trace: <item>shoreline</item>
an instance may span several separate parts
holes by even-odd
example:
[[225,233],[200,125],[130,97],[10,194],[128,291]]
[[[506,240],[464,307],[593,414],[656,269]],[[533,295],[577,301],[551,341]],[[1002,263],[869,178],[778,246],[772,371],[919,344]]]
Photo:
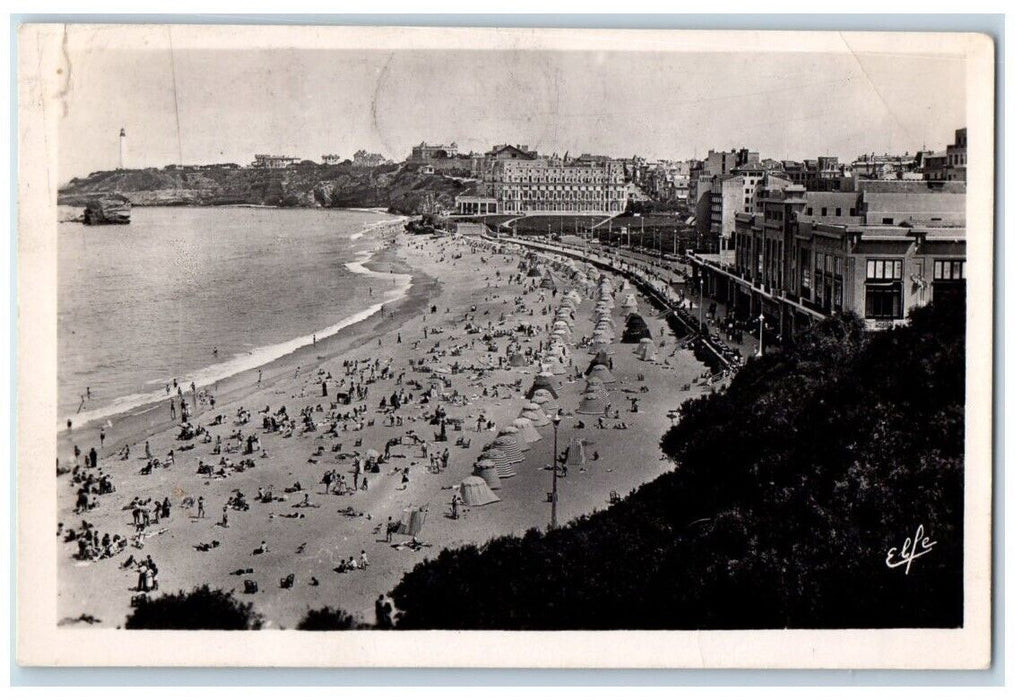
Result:
[[[382,307],[395,303],[409,295],[415,282],[411,268],[382,272],[370,270],[369,266],[375,261],[383,263],[381,257],[398,237],[406,216],[395,217],[370,224],[350,235],[350,241],[358,240],[365,234],[382,230],[374,248],[361,254],[358,259],[345,263],[346,268],[356,274],[389,278],[394,281],[396,291],[386,290],[381,294],[383,300],[347,315],[329,326],[282,341],[255,347],[249,351],[194,370],[179,378],[180,386],[185,388],[193,381],[200,390],[225,382],[240,374],[265,368],[277,361],[312,345],[316,335],[318,344],[375,317]],[[66,422],[69,417],[72,421],[73,431],[79,431],[118,421],[135,414],[146,413],[171,398],[176,398],[176,394],[161,395],[161,389],[154,389],[146,394],[128,394],[116,397],[108,404],[73,415],[60,417],[56,426],[58,439],[68,433]],[[251,363],[251,357],[271,355],[262,360]]]
[[[507,346],[491,338],[507,334],[532,352],[546,336],[558,301],[518,273],[524,251],[492,252],[488,241],[401,235],[371,260],[369,270],[384,273],[413,268],[412,292],[383,314],[273,363],[260,388],[253,370],[220,385],[214,413],[226,417],[222,425],[208,428],[224,440],[236,429],[258,435],[266,450],[250,468],[215,477],[195,473],[199,458],[207,462],[212,445],[196,443],[192,452],[179,451],[172,466],[143,473],[145,441],[159,458],[182,444],[166,407],[124,420],[108,431],[99,465],[112,479],[116,492],[98,497],[96,508],[76,514],[68,476],[58,478],[58,521],[71,528],[84,518],[102,532],[123,534],[130,529],[129,503],[133,498],[172,499],[174,514],[139,544],[110,559],[78,561],[73,544],[59,544],[59,618],[93,615],[103,627],[123,625],[137,573],[122,565],[129,555],[152,555],[160,568],[160,590],[167,593],[206,584],[252,601],[270,628],[292,628],[308,609],[338,605],[362,621],[370,621],[377,594],[387,592],[422,559],[446,549],[546,527],[549,514],[546,497],[554,443],[552,427],[538,427],[539,441],[530,444],[513,478],[503,480],[494,505],[464,508],[457,519],[450,516],[451,493],[469,475],[486,446],[518,416],[538,366],[501,365]],[[561,451],[574,439],[583,440],[590,461],[561,480],[558,516],[561,523],[609,506],[614,495],[626,493],[674,468],[660,450],[659,439],[672,422],[668,412],[706,387],[675,392],[680,385],[690,386],[705,368],[655,318],[650,322],[664,352],[656,363],[639,360],[632,345],[614,345],[615,377],[608,400],[619,413],[605,425],[573,412],[583,397],[585,380],[575,376],[593,357],[576,344],[592,330],[592,301],[586,297],[576,315],[571,368],[555,378],[565,419],[560,428]],[[363,397],[364,423],[345,418],[334,437],[317,430],[285,436],[261,430],[257,410],[286,406],[291,416],[303,411],[326,412],[334,397],[322,398],[319,371],[333,374],[328,388],[365,370],[346,371],[345,361],[390,365],[394,374],[370,380],[370,397]],[[395,439],[389,462],[369,475],[369,489],[334,494],[321,487],[321,475],[331,469],[352,484],[355,455],[382,450]],[[442,471],[427,470],[427,453],[404,436],[437,437],[428,414],[437,402],[455,422],[446,443],[431,443],[438,454],[446,444],[452,458]],[[410,506],[428,509],[423,550],[407,549],[405,536],[387,544],[382,529],[389,518],[397,521]],[[401,389],[416,396],[398,412],[406,423],[390,424],[377,400]],[[227,529],[216,522],[227,498],[239,489],[251,499],[249,510],[230,511]],[[335,574],[335,565],[362,551],[370,554],[367,572]],[[235,571],[251,567],[260,592],[248,598]],[[207,518],[199,516],[184,501],[201,495],[209,506]],[[255,424],[243,426],[234,420],[241,407],[254,413]],[[120,460],[115,453],[125,441],[131,444],[131,460]],[[261,502],[251,496],[265,486],[277,497]],[[517,331],[518,323],[534,323],[539,332],[532,336]],[[470,319],[487,330],[487,338],[469,331]],[[295,590],[278,586],[291,573],[297,578]],[[93,430],[80,443],[84,450],[99,440]],[[266,555],[251,554],[263,540],[270,545]],[[207,426],[212,414],[207,411],[192,420]],[[613,318],[622,326],[624,315],[618,307]],[[402,482],[401,471],[410,469],[412,478]],[[331,413],[349,410],[332,402]],[[494,427],[476,425],[480,415]],[[411,363],[428,357],[425,367]],[[630,289],[646,305],[641,292]]]
[[[203,386],[198,385],[198,391],[214,387],[217,411],[224,404],[242,400],[260,389],[269,389],[277,382],[291,375],[296,367],[306,367],[329,360],[402,324],[424,305],[424,298],[435,291],[432,278],[414,269],[399,257],[399,247],[395,236],[383,246],[372,252],[369,260],[360,264],[371,274],[410,276],[410,280],[399,297],[377,304],[385,307],[383,316],[377,311],[339,329],[332,334],[306,343],[289,352],[257,365],[243,369]],[[134,444],[177,425],[177,421],[170,417],[167,406],[169,399],[178,399],[175,393],[122,411],[97,417],[79,425],[75,422],[69,432],[64,424],[57,433],[57,454],[64,456],[71,454],[76,437],[85,434],[92,440],[100,427],[105,427],[107,446],[99,454],[106,456],[113,454],[125,444]],[[212,408],[198,403],[198,411],[192,415],[192,422],[197,425],[203,415],[212,416]],[[192,406],[192,393],[184,390],[184,396]],[[262,385],[258,387],[256,378],[259,370],[262,374]]]

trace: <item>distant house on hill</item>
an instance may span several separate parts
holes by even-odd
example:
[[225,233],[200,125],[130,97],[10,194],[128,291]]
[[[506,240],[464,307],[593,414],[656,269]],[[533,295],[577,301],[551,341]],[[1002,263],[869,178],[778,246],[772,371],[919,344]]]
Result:
[[300,162],[300,158],[285,156],[277,156],[262,154],[256,154],[251,167],[267,169],[285,169],[296,165]]
[[390,162],[382,155],[378,153],[369,153],[362,149],[355,152],[353,156],[353,162],[355,166],[372,167],[388,164]]
[[342,159],[340,155],[334,154],[326,154],[321,156],[323,165],[336,165],[341,163]]
[[458,154],[458,146],[454,141],[450,145],[436,144],[428,144],[422,141],[419,145],[412,147],[411,153],[408,162],[415,163],[424,163],[436,159],[455,158]]

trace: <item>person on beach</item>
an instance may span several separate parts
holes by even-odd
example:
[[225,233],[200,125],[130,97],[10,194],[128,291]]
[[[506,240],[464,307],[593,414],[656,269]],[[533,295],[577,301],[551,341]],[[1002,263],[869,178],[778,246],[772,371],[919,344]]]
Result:
[[203,496],[199,496],[197,504],[198,506],[198,510],[197,517],[202,519],[205,518],[205,504]]
[[[262,382],[262,371],[260,368],[258,371],[257,384],[257,386],[260,387]],[[214,407],[214,404],[211,405]]]
[[213,348],[213,353],[212,351],[213,357],[218,357],[218,350],[217,346]]
[[94,447],[92,447],[89,452],[89,466],[94,470],[97,466],[97,453]]
[[72,421],[71,419],[67,419],[66,425],[67,423],[67,429],[69,433],[72,429]]
[[171,419],[174,420],[176,419],[176,411],[175,400],[171,398],[170,403],[170,409]]
[[100,448],[104,446],[104,442],[105,438],[106,437],[104,428],[100,428],[99,436],[100,440]]
[[149,442],[147,440],[145,443],[145,456],[147,460],[151,460],[152,459],[152,455]]
[[221,522],[219,524],[224,528],[228,528],[228,504],[223,506]]

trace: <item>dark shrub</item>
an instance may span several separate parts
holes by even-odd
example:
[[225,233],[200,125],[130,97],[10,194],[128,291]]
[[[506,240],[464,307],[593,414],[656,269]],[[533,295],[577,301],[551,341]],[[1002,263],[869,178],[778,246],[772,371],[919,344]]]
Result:
[[254,612],[252,604],[239,602],[230,592],[209,589],[206,584],[189,592],[180,591],[174,594],[163,595],[156,598],[141,600],[127,618],[125,625],[126,629],[241,630],[258,630],[262,624],[262,617]]

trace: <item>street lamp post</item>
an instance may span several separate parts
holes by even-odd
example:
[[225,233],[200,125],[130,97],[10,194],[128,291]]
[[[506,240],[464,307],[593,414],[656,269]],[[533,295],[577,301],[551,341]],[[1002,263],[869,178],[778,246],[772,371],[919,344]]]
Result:
[[759,342],[758,355],[759,357],[763,355],[763,344],[764,322],[764,315],[762,312],[759,317]]
[[552,419],[554,430],[552,472],[551,513],[550,529],[556,529],[557,525],[557,496],[558,492],[557,488],[558,468],[558,427],[562,419],[559,410]]

